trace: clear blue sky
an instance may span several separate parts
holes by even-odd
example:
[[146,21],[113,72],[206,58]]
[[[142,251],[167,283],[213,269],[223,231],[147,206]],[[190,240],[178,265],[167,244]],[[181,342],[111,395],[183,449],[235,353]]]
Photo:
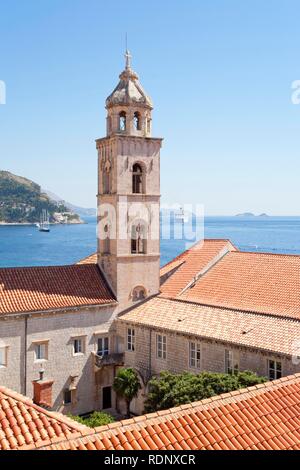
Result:
[[142,84],[154,101],[154,135],[165,137],[161,166],[163,202],[204,203],[206,214],[233,214],[240,211],[267,212],[271,214],[300,214],[300,107],[291,103],[291,83],[300,78],[300,0],[188,0],[116,1],[88,0],[0,0],[0,79],[7,83],[7,104],[0,107],[0,168],[28,177],[73,203],[88,206],[95,206],[97,164],[94,139],[105,135],[105,99],[115,86],[124,64],[124,35],[128,32],[130,49],[133,55],[133,66],[140,76]]

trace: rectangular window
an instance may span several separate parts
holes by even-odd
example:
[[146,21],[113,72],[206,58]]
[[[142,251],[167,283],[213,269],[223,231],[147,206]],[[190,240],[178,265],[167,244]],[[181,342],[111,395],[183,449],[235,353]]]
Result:
[[0,350],[0,367],[6,367],[7,365],[7,347],[1,347]]
[[166,360],[167,352],[167,340],[166,336],[162,335],[157,335],[156,338],[156,344],[157,354],[157,358],[161,359]]
[[64,403],[65,405],[73,403],[72,402],[72,391],[68,389],[65,389],[64,392]]
[[127,333],[127,350],[133,352],[135,349],[135,330],[131,328],[128,328]]
[[279,361],[272,360],[268,360],[268,376],[270,380],[274,380],[279,379],[282,377],[282,363]]
[[190,367],[193,368],[200,369],[201,367],[201,347],[200,343],[196,342],[190,342],[189,345],[189,359]]
[[40,361],[47,360],[48,358],[48,343],[44,343],[39,343],[35,344],[35,359],[36,361]]
[[225,372],[232,375],[235,374],[237,374],[239,371],[239,363],[237,355],[232,351],[230,350],[225,350]]
[[76,355],[80,355],[84,353],[84,339],[82,338],[75,338],[73,341],[73,354]]
[[100,356],[107,356],[109,353],[109,339],[108,337],[104,337],[102,338],[98,338],[98,347],[97,354]]

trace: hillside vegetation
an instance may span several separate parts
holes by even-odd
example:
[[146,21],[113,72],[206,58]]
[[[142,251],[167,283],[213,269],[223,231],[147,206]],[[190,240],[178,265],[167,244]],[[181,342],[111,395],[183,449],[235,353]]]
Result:
[[57,202],[50,199],[48,195],[42,192],[40,186],[31,180],[18,176],[6,171],[0,171],[0,223],[35,223],[40,221],[41,214],[44,208],[49,214],[50,222],[57,223],[80,222],[79,216],[69,211],[65,205]]

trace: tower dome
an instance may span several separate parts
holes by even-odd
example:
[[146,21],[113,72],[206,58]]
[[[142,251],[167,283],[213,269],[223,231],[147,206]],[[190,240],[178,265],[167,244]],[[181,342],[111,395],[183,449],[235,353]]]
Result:
[[126,59],[126,67],[124,71],[119,75],[120,80],[117,86],[111,94],[106,101],[106,107],[108,108],[116,105],[121,106],[136,105],[140,105],[148,107],[152,109],[153,106],[151,98],[147,95],[140,84],[138,75],[131,69],[131,56],[128,50],[127,50],[125,55]]
[[120,134],[143,137],[151,137],[151,125],[152,119],[151,115],[153,108],[152,100],[145,92],[139,81],[138,75],[131,69],[131,55],[127,49],[125,56],[126,60],[125,70],[119,76],[120,80],[117,86],[111,94],[106,100],[107,118],[107,135]]

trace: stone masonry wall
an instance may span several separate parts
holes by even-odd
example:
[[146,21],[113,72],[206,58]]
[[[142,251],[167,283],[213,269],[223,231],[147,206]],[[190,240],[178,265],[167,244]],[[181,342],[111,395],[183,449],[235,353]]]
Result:
[[[128,324],[122,321],[116,321],[117,334],[124,337],[125,361],[125,366],[134,367],[144,376],[148,376],[158,375],[161,371],[166,370],[176,373],[180,373],[186,371],[194,372],[209,371],[223,373],[225,372],[225,350],[228,349],[232,351],[239,362],[239,370],[251,370],[261,376],[268,376],[268,360],[274,360],[281,361],[282,365],[282,375],[285,376],[300,372],[300,365],[293,364],[290,357],[278,354],[267,353],[249,348],[242,348],[229,344],[211,341],[194,336],[188,336],[179,332],[175,333],[151,329],[143,326]],[[201,366],[199,369],[191,368],[189,361],[189,348],[190,341],[195,341],[201,343]],[[158,359],[156,349],[156,337],[157,333],[166,335],[167,339],[167,356],[166,360]],[[127,327],[133,327],[135,331],[135,352],[127,351]],[[142,390],[139,399],[134,402],[132,410],[137,413],[143,413],[143,402],[145,390]]]
[[[25,351],[25,316],[14,319],[0,320],[0,336],[2,344],[8,347],[8,356],[7,367],[0,368],[0,384],[33,398],[33,381],[38,379],[41,367],[45,370],[43,378],[54,381],[52,391],[53,409],[64,413],[81,414],[101,408],[101,387],[112,385],[114,374],[110,371],[102,377],[106,380],[96,381],[93,355],[97,350],[97,338],[103,336],[110,336],[110,351],[114,352],[116,346],[114,334],[109,332],[116,311],[114,307],[95,308],[56,314],[45,314],[32,316],[27,319],[27,380],[25,385],[24,379],[25,373],[24,367]],[[37,342],[48,342],[48,360],[37,361],[35,354],[35,346]],[[70,386],[71,382],[73,376],[76,389],[74,404],[64,406],[64,390]],[[73,339],[80,336],[84,341],[84,353],[77,355],[73,355]]]

